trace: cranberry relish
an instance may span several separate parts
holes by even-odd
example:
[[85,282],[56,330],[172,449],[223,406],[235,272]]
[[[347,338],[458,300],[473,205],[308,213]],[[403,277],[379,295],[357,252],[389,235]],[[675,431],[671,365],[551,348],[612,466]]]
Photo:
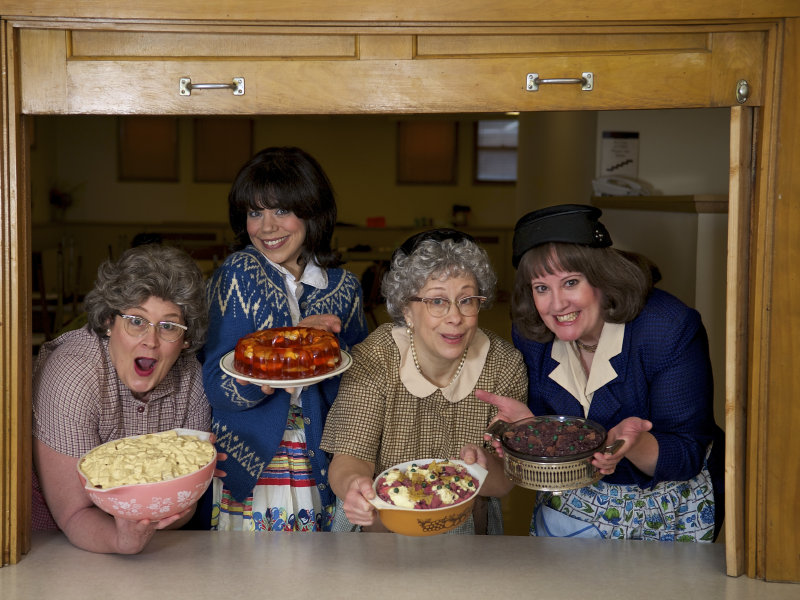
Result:
[[545,457],[557,457],[573,455],[593,450],[600,446],[604,440],[604,436],[589,424],[577,419],[554,420],[548,419],[530,419],[525,422],[515,426],[503,433],[503,442],[510,449],[526,455]]

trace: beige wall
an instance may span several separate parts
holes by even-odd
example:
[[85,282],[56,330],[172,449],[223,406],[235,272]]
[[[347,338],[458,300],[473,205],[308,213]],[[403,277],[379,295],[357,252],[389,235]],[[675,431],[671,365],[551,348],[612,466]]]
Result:
[[[445,118],[441,117],[359,116],[268,116],[255,119],[253,148],[289,144],[302,146],[318,158],[330,176],[337,193],[340,221],[363,226],[370,216],[385,216],[388,227],[409,227],[423,217],[436,224],[449,224],[453,203],[472,206],[470,226],[510,229],[521,214],[539,206],[561,202],[587,202],[596,168],[599,135],[605,128],[640,131],[640,177],[663,194],[725,193],[727,188],[727,109],[702,110],[535,113],[520,115],[519,185],[473,185],[472,180],[473,121],[480,115],[448,116],[459,121],[458,180],[455,185],[397,185],[395,181],[396,123],[401,118]],[[227,184],[199,184],[193,182],[192,118],[180,118],[180,181],[176,183],[117,182],[117,117],[72,116],[68,117],[36,117],[32,152],[33,248],[52,254],[61,241],[82,259],[79,288],[90,287],[98,261],[127,247],[137,231],[160,224],[167,227],[183,225],[215,232],[220,242],[230,241],[227,223]],[[704,258],[695,254],[695,244],[681,246],[677,253],[665,246],[651,247],[652,238],[644,234],[626,241],[623,231],[636,232],[625,221],[640,218],[632,213],[617,227],[609,223],[612,233],[624,245],[652,255],[665,271],[665,287],[695,305],[694,275],[685,278],[685,265]],[[66,212],[63,223],[52,224],[48,193],[51,187],[74,192],[75,204]],[[690,234],[696,240],[696,225],[669,213],[647,216],[668,223],[679,219],[671,239]],[[387,232],[393,243],[400,234]]]
[[[662,194],[726,193],[729,111],[725,109],[663,110],[570,113],[531,113],[521,115],[520,166],[521,195],[511,186],[472,184],[473,121],[479,116],[454,116],[459,122],[458,184],[454,185],[420,186],[397,186],[395,180],[396,116],[330,116],[262,117],[255,120],[254,147],[290,144],[301,146],[319,158],[334,183],[339,198],[340,220],[363,225],[367,216],[385,215],[389,226],[411,225],[417,217],[427,217],[444,224],[449,220],[452,203],[471,205],[473,224],[491,227],[513,225],[518,212],[547,201],[586,201],[599,159],[600,133],[605,130],[640,131],[640,177]],[[66,216],[66,221],[159,221],[226,222],[226,184],[197,184],[192,182],[192,119],[180,118],[180,183],[117,183],[116,117],[74,116],[68,117],[36,117],[36,138],[32,151],[34,224],[50,219],[46,193],[52,185],[75,190],[78,201]]]
[[638,111],[606,111],[597,113],[597,172],[599,172],[601,133],[605,131],[639,131],[639,178],[652,186],[657,194],[668,195],[709,194],[724,194],[728,192],[729,169],[729,136],[730,110],[726,108],[713,109],[642,110]]
[[[727,214],[711,213],[701,214],[636,210],[605,210],[604,220],[617,247],[644,253],[658,264],[663,276],[660,287],[674,294],[701,313],[708,334],[715,382],[715,416],[719,424],[725,424],[724,396],[725,354],[724,344],[727,241]],[[730,110],[726,109],[685,109],[669,111],[612,111],[598,113],[597,132],[597,172],[599,172],[600,138],[602,131],[638,131],[640,142],[639,179],[652,186],[656,193],[666,195],[727,194],[729,175],[728,159]]]
[[[518,186],[472,184],[473,121],[480,115],[406,117],[394,116],[332,116],[260,117],[254,121],[254,149],[272,145],[300,145],[318,158],[328,173],[337,192],[340,221],[363,226],[368,216],[385,216],[388,227],[384,232],[339,232],[337,239],[343,248],[361,241],[385,252],[402,241],[416,220],[423,217],[437,224],[449,224],[453,203],[472,206],[470,226],[510,230],[518,217],[537,207],[564,202],[586,203],[591,193],[591,179],[599,172],[601,132],[605,130],[638,131],[640,135],[639,178],[663,195],[727,194],[729,109],[685,109],[632,111],[527,113],[520,116],[519,175]],[[68,117],[37,117],[32,153],[33,249],[44,249],[49,288],[55,286],[56,249],[60,242],[80,264],[68,272],[80,291],[91,287],[98,262],[125,249],[136,232],[158,224],[179,231],[178,224],[191,227],[190,231],[213,231],[221,243],[231,241],[227,221],[227,184],[194,184],[192,118],[180,118],[180,181],[176,183],[121,183],[117,181],[117,117],[72,116]],[[727,215],[606,209],[604,219],[618,248],[640,251],[658,263],[664,277],[660,286],[700,310],[710,337],[717,386],[719,423],[723,421],[725,263]],[[454,118],[459,122],[458,180],[456,185],[396,185],[395,174],[397,120],[403,118]],[[77,202],[66,214],[64,224],[51,224],[47,190],[54,186],[73,191]],[[496,265],[503,287],[509,290],[514,271],[507,265]],[[358,273],[369,263],[361,261],[351,266]],[[509,254],[493,247],[494,260]],[[214,260],[204,263],[206,270],[214,269]]]
[[[472,185],[473,117],[458,117],[458,180],[456,185],[396,185],[395,174],[397,116],[299,116],[295,117],[260,117],[254,121],[254,150],[271,145],[298,145],[319,159],[332,181],[337,194],[340,220],[364,226],[368,216],[384,216],[388,226],[412,225],[416,218],[425,217],[441,224],[449,223],[452,204],[470,204],[474,219],[488,226],[513,225],[514,187],[506,185]],[[36,173],[33,220],[39,224],[50,217],[46,196],[41,195],[55,182],[63,189],[76,188],[77,201],[65,219],[69,221],[227,222],[227,184],[196,184],[192,176],[192,118],[180,118],[180,183],[117,182],[116,117],[72,116],[67,117],[37,117],[37,141],[32,158]],[[54,153],[48,144],[55,144],[57,149]]]

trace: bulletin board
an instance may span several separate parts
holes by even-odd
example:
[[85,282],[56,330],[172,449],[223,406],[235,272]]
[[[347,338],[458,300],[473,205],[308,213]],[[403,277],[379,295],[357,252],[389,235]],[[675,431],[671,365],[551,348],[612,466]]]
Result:
[[118,119],[118,180],[123,181],[164,181],[173,182],[179,179],[179,166],[178,117],[144,116],[125,116]]
[[397,184],[457,184],[457,154],[458,122],[450,120],[410,120],[398,122],[397,139]]

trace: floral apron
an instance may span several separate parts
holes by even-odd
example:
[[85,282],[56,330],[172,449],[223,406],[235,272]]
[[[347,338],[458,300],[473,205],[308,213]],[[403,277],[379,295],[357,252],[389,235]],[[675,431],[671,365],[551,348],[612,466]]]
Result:
[[538,493],[529,534],[539,536],[564,537],[590,537],[610,539],[639,539],[644,540],[712,542],[714,538],[715,516],[713,487],[707,465],[708,452],[701,472],[689,481],[662,482],[646,490],[634,485],[608,484],[601,480],[593,485],[555,495],[551,493]]

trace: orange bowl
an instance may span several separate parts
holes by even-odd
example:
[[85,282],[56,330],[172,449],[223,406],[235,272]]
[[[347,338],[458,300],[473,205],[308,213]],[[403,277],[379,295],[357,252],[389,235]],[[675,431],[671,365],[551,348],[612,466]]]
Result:
[[[87,493],[95,505],[113,516],[130,520],[138,520],[147,519],[153,521],[161,520],[179,513],[196,503],[208,487],[213,477],[217,456],[216,449],[211,460],[198,470],[175,478],[151,483],[140,483],[100,489],[92,486],[81,468],[84,455],[78,460],[78,475]],[[210,433],[189,429],[175,428],[178,435],[192,435],[206,441],[210,441]],[[129,436],[133,438],[143,436]]]
[[408,536],[429,536],[444,533],[458,527],[467,521],[472,512],[474,503],[485,480],[487,473],[486,469],[476,464],[469,465],[460,460],[452,459],[448,461],[465,467],[477,484],[475,493],[466,500],[448,506],[430,509],[407,508],[394,505],[381,499],[377,494],[377,485],[380,479],[393,469],[404,470],[414,463],[424,465],[434,461],[442,463],[443,459],[419,459],[402,463],[387,469],[375,478],[373,485],[377,497],[370,501],[377,510],[380,519],[384,526],[391,531]]

